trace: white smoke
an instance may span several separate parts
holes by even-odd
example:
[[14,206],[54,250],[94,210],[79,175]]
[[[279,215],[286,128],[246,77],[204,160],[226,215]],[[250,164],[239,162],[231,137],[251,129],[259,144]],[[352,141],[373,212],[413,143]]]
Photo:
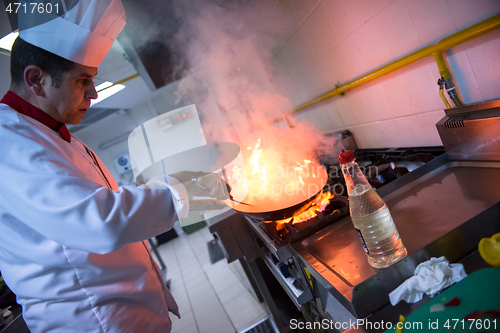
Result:
[[181,100],[195,103],[201,115],[204,131],[209,141],[227,141],[239,144],[248,161],[252,152],[246,147],[254,147],[260,138],[260,148],[264,160],[283,167],[296,166],[306,160],[316,161],[317,148],[326,148],[323,136],[308,125],[290,119],[291,128],[285,121],[277,124],[275,120],[293,107],[283,89],[278,83],[283,81],[280,73],[273,64],[273,54],[279,46],[276,41],[281,40],[290,30],[292,20],[279,6],[277,1],[225,1],[179,0],[174,6],[176,15],[181,18],[183,23],[176,38],[184,45],[184,51],[190,64],[190,68],[178,85],[177,96]]

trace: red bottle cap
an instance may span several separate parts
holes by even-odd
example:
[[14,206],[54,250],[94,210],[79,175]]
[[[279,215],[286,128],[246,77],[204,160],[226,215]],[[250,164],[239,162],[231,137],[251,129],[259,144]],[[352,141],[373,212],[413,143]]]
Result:
[[350,150],[346,152],[343,150],[341,150],[340,153],[337,157],[340,163],[341,164],[345,164],[353,160],[354,160],[354,150]]

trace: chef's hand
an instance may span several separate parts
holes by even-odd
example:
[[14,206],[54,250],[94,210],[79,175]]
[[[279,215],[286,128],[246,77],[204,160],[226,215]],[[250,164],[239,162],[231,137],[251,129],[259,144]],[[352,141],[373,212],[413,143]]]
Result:
[[213,173],[184,171],[169,175],[179,180],[193,196],[206,196],[223,200],[229,197],[230,186],[217,174]]

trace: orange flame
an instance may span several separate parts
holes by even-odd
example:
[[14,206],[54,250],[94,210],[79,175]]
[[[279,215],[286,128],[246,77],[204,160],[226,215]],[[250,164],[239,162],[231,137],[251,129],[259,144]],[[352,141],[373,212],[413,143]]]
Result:
[[[293,220],[292,224],[303,222],[309,220],[317,215],[318,210],[320,212],[324,211],[326,207],[334,196],[334,194],[328,192],[324,192],[316,198],[311,206],[306,210],[294,216],[293,215]],[[289,222],[291,218],[275,221],[277,224],[277,230],[285,227],[285,224]]]
[[[282,200],[282,195],[285,191],[288,193],[295,193],[300,191],[307,183],[303,180],[311,177],[316,179],[316,175],[313,171],[317,165],[307,156],[302,156],[302,162],[293,162],[298,165],[293,165],[288,161],[283,159],[284,152],[279,150],[277,146],[271,145],[263,146],[266,144],[259,138],[255,144],[247,147],[249,155],[245,156],[245,170],[236,168],[232,170],[227,170],[228,182],[232,185],[234,197],[239,197],[239,191],[245,190],[246,194],[245,202],[265,202],[270,200],[275,201]],[[302,155],[295,152],[293,153],[297,155]]]

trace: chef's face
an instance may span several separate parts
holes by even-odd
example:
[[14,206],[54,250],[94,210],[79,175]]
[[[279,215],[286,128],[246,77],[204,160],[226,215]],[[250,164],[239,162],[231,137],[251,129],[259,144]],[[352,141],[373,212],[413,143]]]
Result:
[[72,70],[64,72],[61,83],[58,87],[53,86],[50,77],[45,86],[46,99],[44,104],[43,110],[58,121],[67,124],[77,124],[81,122],[90,105],[92,99],[97,99],[97,93],[93,81],[94,78],[97,73],[97,68],[85,66],[76,63]]

